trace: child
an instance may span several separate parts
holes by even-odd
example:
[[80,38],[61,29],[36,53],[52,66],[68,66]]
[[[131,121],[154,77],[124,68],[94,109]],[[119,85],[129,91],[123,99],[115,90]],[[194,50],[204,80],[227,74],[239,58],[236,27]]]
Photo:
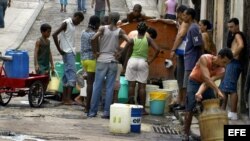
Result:
[[[71,100],[71,98],[72,90],[76,83],[76,75],[75,56],[74,38],[75,32],[75,27],[81,23],[84,19],[84,16],[82,12],[75,12],[73,18],[69,18],[65,19],[61,25],[52,35],[57,49],[62,56],[64,65],[64,74],[62,79],[63,83],[63,89],[62,100],[63,104],[67,105],[71,105],[75,103]],[[59,45],[58,35],[60,39],[60,43]]]
[[50,37],[51,31],[51,26],[48,24],[46,23],[41,25],[40,29],[42,36],[36,41],[34,55],[34,62],[35,70],[37,74],[49,74],[50,66],[52,71],[54,68],[52,56],[50,48],[50,40],[48,38]]
[[66,7],[68,3],[68,0],[60,0],[61,8],[60,12],[66,12]]
[[109,14],[111,10],[110,9],[110,0],[92,0],[91,5],[92,8],[96,7],[95,8],[95,15],[98,16],[102,21],[105,14],[105,8],[107,3],[108,9]]

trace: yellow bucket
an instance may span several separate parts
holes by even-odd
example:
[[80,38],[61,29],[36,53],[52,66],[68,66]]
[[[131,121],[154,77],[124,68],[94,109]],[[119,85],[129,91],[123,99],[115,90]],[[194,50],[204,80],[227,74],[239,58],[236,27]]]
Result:
[[167,93],[162,91],[153,91],[151,92],[150,93],[150,101],[157,100],[164,100],[165,102],[167,95]]

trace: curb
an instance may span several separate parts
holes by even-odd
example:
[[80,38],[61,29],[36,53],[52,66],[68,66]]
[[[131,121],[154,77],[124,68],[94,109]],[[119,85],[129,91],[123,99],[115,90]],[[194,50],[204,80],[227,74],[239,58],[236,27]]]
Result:
[[37,17],[40,13],[44,6],[44,2],[42,1],[40,1],[39,4],[35,10],[33,14],[26,24],[26,25],[20,33],[16,40],[13,44],[8,47],[9,48],[19,49],[20,47],[20,46],[27,35],[30,29],[34,23]]

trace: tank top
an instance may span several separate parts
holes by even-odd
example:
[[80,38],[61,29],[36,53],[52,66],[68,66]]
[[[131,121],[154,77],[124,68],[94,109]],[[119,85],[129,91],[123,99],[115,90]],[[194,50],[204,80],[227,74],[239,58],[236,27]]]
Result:
[[109,29],[109,25],[105,25],[107,26],[104,26],[104,32],[99,41],[100,49],[100,55],[97,60],[99,62],[107,62],[107,63],[112,61],[116,61],[115,57],[114,55],[117,50],[119,46],[119,35],[121,28],[117,28],[116,30],[111,30]]
[[166,9],[166,13],[169,14],[174,15],[176,14],[175,10],[176,12],[175,7],[176,9],[176,3],[177,5],[176,0],[166,0],[165,4],[167,8]]
[[[205,56],[205,57],[207,61],[207,67],[209,71],[210,75],[210,77],[215,76],[217,74],[223,73],[224,72],[224,68],[222,67],[212,68],[212,61],[213,55],[209,54],[205,54],[201,56]],[[190,75],[190,79],[194,80],[201,83],[205,81],[203,80],[199,64],[197,62],[196,64]]]
[[148,43],[146,35],[141,39],[140,39],[137,37],[136,37],[133,39],[134,41],[133,51],[131,57],[136,58],[142,58],[146,60],[147,60],[148,56],[148,49],[149,51]]
[[75,29],[75,25],[73,23],[72,19],[70,18],[67,19],[62,22],[65,22],[67,24],[67,28],[66,31],[61,32],[60,35],[60,46],[63,51],[67,53],[73,52],[75,53],[74,41]]
[[38,55],[37,57],[39,66],[44,69],[49,70],[50,54],[50,43],[49,39],[47,43],[41,36],[38,40],[40,40],[40,46],[38,51]]

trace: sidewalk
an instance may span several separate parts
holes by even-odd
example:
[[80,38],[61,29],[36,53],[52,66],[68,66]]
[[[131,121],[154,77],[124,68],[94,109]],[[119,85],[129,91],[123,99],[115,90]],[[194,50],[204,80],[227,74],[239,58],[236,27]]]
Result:
[[36,18],[42,9],[44,5],[44,2],[39,0],[12,0],[11,7],[7,8],[5,18],[5,28],[0,28],[0,52],[4,52],[8,49],[13,49],[19,47],[23,41],[25,37],[29,31]]

